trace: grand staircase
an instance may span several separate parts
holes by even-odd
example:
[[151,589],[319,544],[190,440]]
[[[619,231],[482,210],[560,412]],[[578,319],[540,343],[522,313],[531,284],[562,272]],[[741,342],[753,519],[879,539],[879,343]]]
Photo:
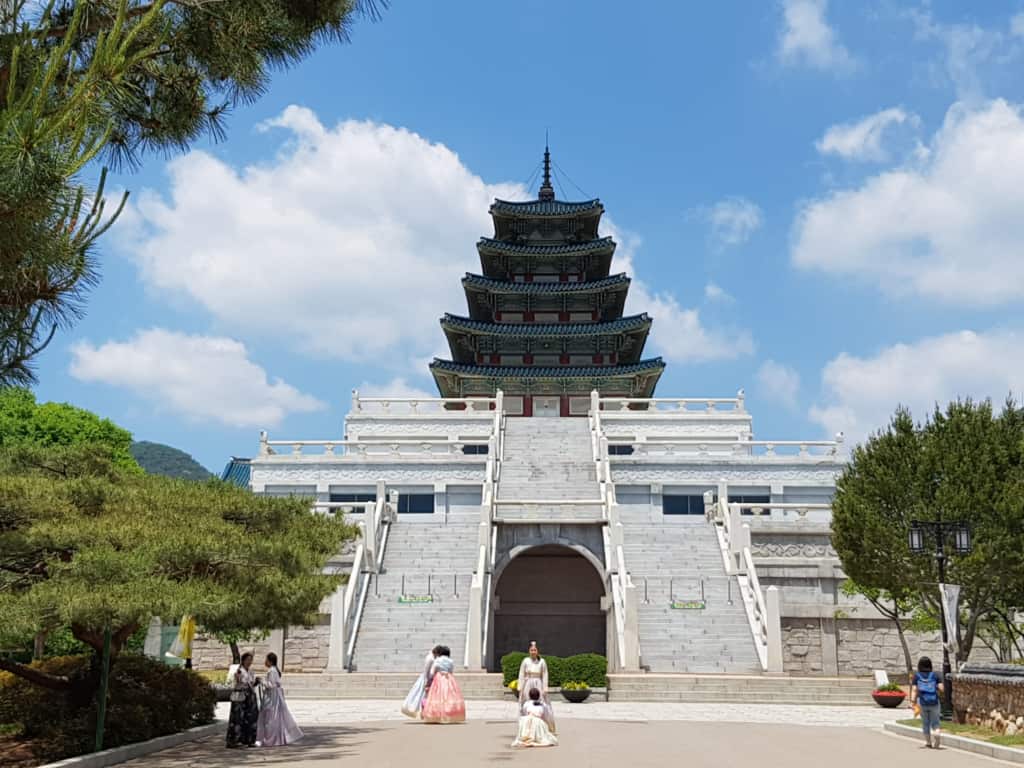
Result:
[[[629,522],[625,528],[623,550],[637,592],[641,664],[654,673],[760,673],[761,669],[749,624],[736,580],[726,575],[715,530],[702,516],[680,518],[667,523]],[[690,604],[689,608],[672,608],[673,603]],[[692,605],[702,599],[705,608]]]
[[[543,419],[519,418],[505,421],[504,452],[498,488],[499,518],[556,520],[597,519],[601,514],[600,491],[591,450],[589,424],[586,419],[576,418]],[[513,503],[520,501],[549,501],[557,503],[544,505]],[[568,501],[585,501],[591,504],[557,504]],[[542,421],[542,430],[537,422]]]
[[[399,516],[397,522],[391,525],[386,546],[382,573],[372,576],[352,658],[353,670],[360,672],[412,672],[420,670],[426,653],[437,643],[451,647],[453,660],[461,665],[464,651],[470,584],[476,556],[477,526],[467,521],[448,523],[426,523]],[[415,602],[428,598],[430,602]]]

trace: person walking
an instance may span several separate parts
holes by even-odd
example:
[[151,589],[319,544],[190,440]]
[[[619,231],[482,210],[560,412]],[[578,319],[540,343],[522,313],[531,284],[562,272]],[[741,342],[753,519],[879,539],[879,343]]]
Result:
[[944,685],[934,671],[931,658],[924,656],[919,659],[917,672],[913,676],[911,688],[911,704],[919,707],[926,748],[940,749],[941,727],[940,723],[941,707],[940,702],[944,689]]
[[257,732],[257,741],[261,747],[274,746],[283,746],[297,741],[303,737],[303,733],[296,723],[286,703],[276,654],[272,652],[267,654],[265,662],[267,673],[261,685],[263,696],[262,706],[259,712]]
[[256,747],[259,712],[256,690],[258,680],[251,670],[253,659],[253,653],[244,653],[241,658],[241,662],[235,673],[230,698],[231,703],[226,742],[227,748]]
[[438,657],[441,646],[437,644],[425,657],[423,670],[408,693],[401,708],[403,714],[413,719],[419,719],[423,703],[426,698],[429,687],[434,661]]
[[450,649],[446,646],[440,646],[439,653],[432,666],[427,696],[422,707],[422,718],[425,723],[442,724],[464,723],[466,715],[465,702],[454,675],[454,663],[450,657]]

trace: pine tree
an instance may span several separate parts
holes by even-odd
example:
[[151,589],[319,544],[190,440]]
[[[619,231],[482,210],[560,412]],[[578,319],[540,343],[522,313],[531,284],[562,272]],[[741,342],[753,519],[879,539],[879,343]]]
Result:
[[[0,2],[0,385],[32,383],[32,361],[60,330],[80,318],[87,292],[97,282],[96,243],[126,203],[124,195],[110,206],[103,197],[107,166],[135,168],[148,152],[182,151],[201,136],[224,137],[224,118],[231,106],[256,99],[265,90],[272,70],[293,66],[322,44],[347,41],[352,23],[361,16],[375,17],[387,0],[51,0],[44,5],[26,0]],[[98,168],[95,185],[88,184],[82,175]]]

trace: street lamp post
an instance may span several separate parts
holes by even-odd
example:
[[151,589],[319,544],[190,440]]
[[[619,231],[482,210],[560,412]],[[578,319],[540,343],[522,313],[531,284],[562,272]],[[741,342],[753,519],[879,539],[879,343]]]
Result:
[[[939,584],[945,585],[946,549],[947,538],[952,538],[955,554],[968,554],[971,548],[970,531],[968,524],[961,522],[943,522],[940,512],[938,521],[911,521],[909,532],[909,548],[912,553],[918,554],[926,552],[926,534],[931,534],[935,543],[934,557],[938,565],[938,576]],[[951,677],[952,669],[949,653],[949,639],[943,597],[940,593],[939,608],[943,652],[943,675],[944,691],[942,713],[944,718],[951,718],[953,710],[952,701],[952,684]]]

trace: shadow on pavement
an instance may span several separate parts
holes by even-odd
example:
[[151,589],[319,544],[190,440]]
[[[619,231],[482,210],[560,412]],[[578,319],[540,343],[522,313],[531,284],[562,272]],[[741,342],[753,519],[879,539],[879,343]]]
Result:
[[366,742],[366,736],[378,732],[379,728],[352,726],[333,726],[329,728],[304,728],[304,738],[298,742],[284,747],[229,749],[225,747],[224,735],[213,736],[129,762],[126,766],[144,766],[148,768],[192,768],[197,765],[206,768],[232,768],[249,765],[300,765],[318,761],[330,761],[357,755]]

